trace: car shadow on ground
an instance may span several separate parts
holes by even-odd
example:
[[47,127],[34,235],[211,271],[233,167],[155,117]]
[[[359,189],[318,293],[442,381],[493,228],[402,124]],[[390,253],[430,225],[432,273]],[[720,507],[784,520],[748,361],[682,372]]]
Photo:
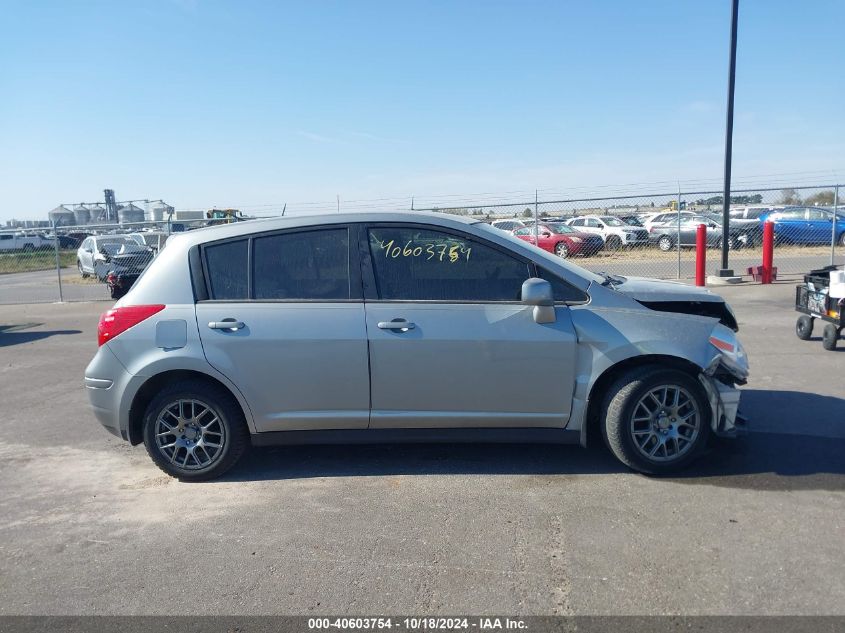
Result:
[[[745,489],[770,490],[845,490],[845,399],[795,392],[745,390],[743,408],[751,420],[752,433],[732,440],[715,439],[701,458],[681,475],[652,480]],[[601,441],[592,441],[587,449],[572,445],[457,444],[306,446],[253,449],[239,465],[218,481],[242,481],[309,478],[402,475],[499,475],[572,476],[630,472],[610,454]],[[760,420],[761,431],[754,431],[754,419]]]
[[6,347],[41,340],[52,336],[59,335],[81,334],[82,330],[59,330],[37,331],[21,331],[44,325],[40,323],[31,323],[27,324],[0,325],[0,347]]

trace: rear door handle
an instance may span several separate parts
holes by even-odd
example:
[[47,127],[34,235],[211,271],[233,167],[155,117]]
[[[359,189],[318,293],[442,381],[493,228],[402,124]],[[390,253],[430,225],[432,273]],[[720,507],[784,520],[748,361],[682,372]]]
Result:
[[390,321],[386,321],[378,322],[378,328],[382,329],[398,331],[407,331],[415,328],[415,324],[404,319],[398,318]]
[[232,318],[227,318],[220,321],[212,321],[207,324],[210,329],[233,331],[245,328],[245,323]]

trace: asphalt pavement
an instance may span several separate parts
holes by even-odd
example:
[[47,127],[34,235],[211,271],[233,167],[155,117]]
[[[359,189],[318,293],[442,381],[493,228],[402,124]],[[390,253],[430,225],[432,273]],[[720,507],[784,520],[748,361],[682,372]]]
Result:
[[845,614],[845,438],[845,352],[824,352],[819,339],[802,342],[794,336],[793,285],[781,283],[768,287],[745,285],[720,290],[736,308],[753,373],[744,391],[743,405],[753,431],[739,440],[718,442],[685,476],[667,479],[645,477],[627,471],[598,443],[585,450],[575,446],[415,446],[278,448],[254,450],[223,480],[199,484],[179,483],[154,468],[142,447],[130,447],[100,428],[88,409],[81,373],[96,349],[96,321],[108,302],[0,307],[0,614],[486,614]]

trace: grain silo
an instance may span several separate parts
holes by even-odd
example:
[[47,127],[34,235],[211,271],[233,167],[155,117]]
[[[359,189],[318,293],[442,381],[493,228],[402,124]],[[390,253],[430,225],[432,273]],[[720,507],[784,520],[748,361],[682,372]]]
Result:
[[85,204],[79,204],[74,206],[73,210],[74,218],[74,223],[77,225],[85,225],[90,223],[91,217],[91,211]]
[[132,203],[118,207],[118,220],[120,224],[135,223],[144,222],[144,210]]
[[159,222],[166,221],[173,212],[174,208],[160,201],[150,204],[148,215],[150,221]]
[[48,213],[48,218],[53,225],[60,226],[72,226],[75,221],[74,213],[63,205],[59,205]]
[[107,215],[105,207],[99,204],[93,204],[88,206],[89,211],[90,215],[90,222],[94,224],[107,223],[106,215]]

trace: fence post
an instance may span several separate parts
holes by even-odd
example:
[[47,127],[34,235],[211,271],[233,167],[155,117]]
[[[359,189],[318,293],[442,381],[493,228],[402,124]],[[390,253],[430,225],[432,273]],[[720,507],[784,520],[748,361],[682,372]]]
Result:
[[534,220],[534,236],[535,244],[539,249],[539,230],[538,226],[539,222],[538,207],[538,192],[539,191],[535,190],[535,197]]
[[834,189],[834,202],[832,216],[831,243],[831,252],[830,265],[835,265],[835,249],[836,241],[837,219],[838,218],[837,211],[839,196],[839,185],[836,185]]
[[59,243],[58,230],[57,232],[58,225],[55,220],[52,224],[53,228],[54,242],[54,247],[56,267],[59,296],[59,302],[63,303],[63,294],[61,274],[60,266]]
[[774,223],[769,221],[763,222],[763,242],[762,255],[763,259],[762,263],[761,280],[762,284],[772,284],[773,262],[774,230]]

